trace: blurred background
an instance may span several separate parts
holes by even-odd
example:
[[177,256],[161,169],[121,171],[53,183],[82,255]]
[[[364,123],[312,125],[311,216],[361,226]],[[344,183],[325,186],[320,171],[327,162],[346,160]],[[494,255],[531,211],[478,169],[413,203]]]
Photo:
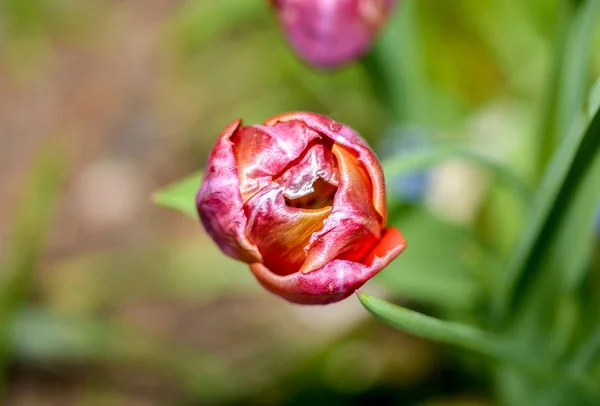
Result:
[[[331,405],[493,405],[493,390],[478,360],[395,331],[369,315],[353,297],[341,303],[321,308],[292,306],[262,290],[243,265],[223,257],[195,220],[152,204],[153,191],[204,167],[207,152],[222,128],[235,117],[254,124],[283,111],[308,110],[326,114],[357,129],[383,158],[444,141],[460,141],[508,166],[530,186],[536,183],[546,140],[536,136],[550,78],[565,8],[560,0],[405,0],[371,52],[363,60],[332,72],[314,71],[300,62],[286,44],[272,11],[262,0],[0,0],[0,270],[0,356],[2,405],[300,405],[316,402]],[[405,254],[364,288],[366,292],[436,315],[469,320],[484,300],[486,282],[513,246],[525,211],[513,192],[480,169],[457,159],[424,171],[389,180],[392,217],[410,244]],[[600,72],[600,51],[589,54],[586,88]],[[600,32],[592,30],[590,49],[600,50]],[[600,236],[600,213],[595,228]]]

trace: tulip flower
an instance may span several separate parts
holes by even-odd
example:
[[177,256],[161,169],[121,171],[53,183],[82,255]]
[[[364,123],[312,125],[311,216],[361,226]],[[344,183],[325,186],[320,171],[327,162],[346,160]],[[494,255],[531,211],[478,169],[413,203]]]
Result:
[[309,64],[323,68],[334,68],[361,57],[367,52],[394,8],[396,0],[270,0],[276,10],[283,29],[289,41],[299,56]]
[[262,125],[243,126],[241,120],[235,120],[223,130],[210,153],[203,181],[196,198],[198,213],[204,228],[226,255],[247,263],[257,280],[268,290],[291,302],[302,304],[325,304],[339,301],[347,297],[396,258],[405,247],[405,241],[400,232],[392,227],[385,227],[387,216],[384,176],[379,161],[363,139],[350,128],[318,114],[298,112],[274,116]]

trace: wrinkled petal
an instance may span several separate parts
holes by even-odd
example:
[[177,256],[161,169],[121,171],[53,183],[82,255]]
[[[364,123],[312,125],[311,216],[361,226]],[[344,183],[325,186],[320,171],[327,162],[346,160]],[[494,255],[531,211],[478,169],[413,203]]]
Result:
[[251,270],[259,282],[268,290],[291,302],[301,304],[327,304],[341,301],[349,296],[385,267],[401,253],[406,246],[406,242],[400,232],[391,226],[383,231],[382,237],[363,263],[339,259],[335,260],[316,270],[308,273],[299,272],[284,276],[278,275],[271,272],[262,263],[255,263],[250,265]]
[[382,167],[373,151],[371,150],[365,140],[352,129],[337,122],[325,116],[313,113],[305,112],[295,112],[293,113],[286,113],[275,116],[266,121],[265,125],[274,125],[280,122],[285,122],[298,120],[303,122],[308,127],[323,136],[327,137],[337,144],[339,144],[356,153],[358,159],[362,164],[367,172],[371,181],[373,205],[381,217],[381,223],[386,225],[387,219],[387,208],[385,194],[385,182]]
[[271,182],[273,177],[277,175],[298,158],[313,140],[318,139],[319,135],[305,126],[301,121],[290,121],[272,126],[265,126],[257,125],[240,128],[231,139],[234,143],[234,153],[237,161],[240,183],[240,189],[243,201],[245,202]]
[[247,202],[246,211],[248,219],[247,232],[250,239],[256,243],[264,259],[264,264],[273,272],[280,275],[286,275],[297,271],[304,261],[305,255],[304,248],[308,243],[312,234],[323,227],[323,222],[331,211],[331,206],[318,209],[306,209],[289,207],[285,202],[281,188],[276,184],[272,184]]
[[196,204],[201,221],[208,233],[223,251],[231,257],[249,263],[263,260],[262,256],[255,245],[249,241],[246,235],[247,220],[243,208],[243,204],[239,188],[240,184],[238,176],[237,166],[233,152],[233,144],[229,138],[240,125],[242,120],[236,120],[228,125],[223,131],[211,151],[208,160],[202,185],[196,197]]
[[339,171],[339,186],[334,199],[333,210],[325,222],[322,230],[313,234],[308,247],[306,260],[302,267],[300,272],[310,272],[322,267],[329,262],[335,259],[347,259],[351,261],[359,261],[364,258],[380,238],[381,230],[381,224],[371,201],[365,197],[371,195],[371,184],[368,176],[350,152],[338,145],[334,145],[332,150],[337,159]]
[[303,156],[297,162],[274,181],[282,185],[285,197],[289,199],[296,199],[310,194],[314,192],[314,184],[319,178],[334,186],[338,186],[338,173],[337,164],[331,151],[321,144],[315,144],[307,150]]
[[291,44],[299,55],[310,64],[326,68],[340,65],[362,56],[370,47],[375,37],[391,11],[395,2],[391,0],[278,0],[273,3],[278,10],[280,22]]

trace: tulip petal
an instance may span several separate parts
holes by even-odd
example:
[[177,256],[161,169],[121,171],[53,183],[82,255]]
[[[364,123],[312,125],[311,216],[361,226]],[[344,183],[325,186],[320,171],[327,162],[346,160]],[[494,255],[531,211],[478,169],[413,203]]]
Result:
[[208,160],[202,185],[196,196],[196,204],[200,218],[207,232],[224,252],[231,257],[249,263],[263,260],[258,248],[246,237],[247,218],[244,213],[242,198],[239,189],[240,184],[237,167],[233,151],[233,142],[229,139],[241,124],[241,120],[235,120],[224,129],[211,151]]
[[392,227],[388,227],[383,232],[382,237],[363,263],[337,259],[314,271],[307,273],[298,272],[284,276],[278,275],[272,272],[261,263],[253,263],[249,267],[261,285],[271,292],[291,302],[301,304],[327,304],[337,302],[346,298],[384,268],[402,252],[406,246],[406,241],[398,230]]
[[248,201],[245,207],[248,219],[247,232],[250,239],[256,243],[264,259],[264,264],[276,274],[285,275],[298,271],[305,258],[304,248],[308,243],[312,234],[323,227],[323,222],[331,211],[331,206],[327,206],[320,209],[306,209],[289,207],[285,201],[281,187],[277,183],[273,183]]
[[364,258],[380,238],[381,225],[372,203],[368,197],[371,192],[371,184],[369,178],[355,157],[343,147],[334,144],[332,151],[337,159],[339,171],[339,186],[334,199],[333,210],[324,223],[322,230],[314,233],[307,248],[307,256],[300,272],[310,272],[323,266],[334,259],[346,259],[352,261],[359,261]]
[[310,194],[315,191],[314,183],[320,178],[335,188],[338,184],[338,173],[337,164],[333,154],[330,149],[321,144],[316,144],[305,151],[304,155],[299,158],[296,163],[277,178],[273,180],[283,186],[284,190],[284,196],[289,199],[297,199]]
[[280,123],[271,127],[258,125],[242,127],[233,135],[232,140],[235,144],[234,151],[238,167],[240,183],[240,189],[243,201],[247,202],[252,196],[271,183],[271,179],[302,155],[312,141],[320,138],[318,134],[308,128],[301,121],[291,121],[284,123]]
[[370,178],[372,186],[372,199],[374,207],[382,218],[381,224],[386,224],[387,220],[387,209],[385,193],[385,183],[383,171],[380,163],[376,156],[362,137],[349,127],[341,124],[325,116],[314,113],[306,112],[296,112],[292,113],[286,113],[272,117],[264,123],[268,126],[283,122],[288,122],[298,120],[306,124],[306,126],[323,136],[327,137],[335,143],[343,146],[355,153],[367,172]]

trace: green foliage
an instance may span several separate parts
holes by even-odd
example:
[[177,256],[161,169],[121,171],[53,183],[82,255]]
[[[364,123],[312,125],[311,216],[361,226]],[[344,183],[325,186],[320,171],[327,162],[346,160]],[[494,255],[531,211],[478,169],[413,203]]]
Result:
[[[596,109],[583,126],[577,126],[572,135],[567,135],[555,155],[542,182],[532,207],[532,216],[525,230],[523,238],[507,271],[503,288],[499,293],[500,299],[499,317],[504,318],[509,313],[513,313],[520,301],[529,296],[531,287],[541,276],[543,261],[550,252],[552,239],[560,233],[561,226],[568,211],[582,189],[582,185],[587,177],[595,175],[593,168],[600,155],[600,110]],[[591,222],[599,194],[597,190],[585,201],[591,209],[578,214]],[[599,183],[593,181],[596,190]]]
[[195,196],[201,183],[203,176],[203,172],[199,172],[188,176],[184,179],[176,182],[156,192],[153,197],[154,202],[165,207],[180,211],[191,217],[195,217],[197,214],[195,203]]

